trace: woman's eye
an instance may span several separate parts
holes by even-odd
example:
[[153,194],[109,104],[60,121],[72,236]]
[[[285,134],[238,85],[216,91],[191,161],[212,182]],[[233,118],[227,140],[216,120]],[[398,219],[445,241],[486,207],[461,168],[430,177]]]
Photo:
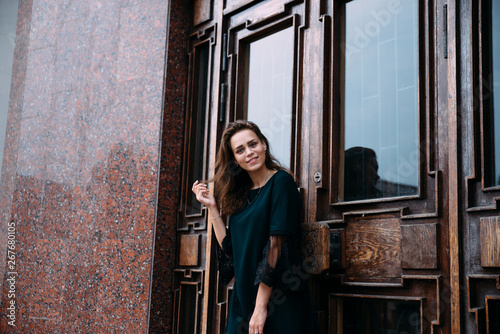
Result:
[[243,151],[243,149],[237,149],[236,152],[238,154],[242,153]]
[[250,147],[254,147],[258,144],[254,142],[253,142],[251,144],[250,142]]

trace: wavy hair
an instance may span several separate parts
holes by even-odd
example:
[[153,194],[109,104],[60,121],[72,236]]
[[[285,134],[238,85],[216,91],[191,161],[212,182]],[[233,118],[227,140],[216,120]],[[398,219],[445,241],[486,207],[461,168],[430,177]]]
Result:
[[251,179],[247,172],[236,164],[234,154],[230,144],[230,140],[234,134],[247,129],[253,131],[260,140],[266,145],[265,162],[266,167],[271,170],[286,170],[270,152],[270,147],[267,139],[256,124],[250,121],[242,120],[238,120],[228,124],[222,135],[221,142],[217,154],[215,164],[215,174],[212,180],[215,184],[214,196],[223,214],[230,215],[245,206],[247,202],[249,192],[253,184]]

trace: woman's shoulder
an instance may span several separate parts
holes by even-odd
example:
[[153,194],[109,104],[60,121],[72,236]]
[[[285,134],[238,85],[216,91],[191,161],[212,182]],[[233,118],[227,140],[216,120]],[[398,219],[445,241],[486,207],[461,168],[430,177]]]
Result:
[[285,170],[278,170],[273,176],[273,184],[276,186],[289,186],[294,185],[292,186],[297,187],[296,183],[292,175]]

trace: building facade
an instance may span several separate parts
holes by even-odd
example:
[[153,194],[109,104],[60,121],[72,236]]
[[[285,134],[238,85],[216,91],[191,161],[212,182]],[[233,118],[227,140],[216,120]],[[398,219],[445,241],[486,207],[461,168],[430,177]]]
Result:
[[237,119],[255,120],[269,140],[273,154],[294,174],[303,200],[303,272],[310,277],[311,294],[321,333],[499,333],[500,327],[500,144],[500,1],[496,0],[224,0],[169,1],[165,0],[82,1],[2,0],[1,26],[2,60],[1,141],[0,225],[1,331],[11,333],[59,332],[64,333],[223,333],[233,284],[222,286],[217,273],[214,238],[207,214],[189,191],[194,180],[210,178],[221,133],[228,122]]

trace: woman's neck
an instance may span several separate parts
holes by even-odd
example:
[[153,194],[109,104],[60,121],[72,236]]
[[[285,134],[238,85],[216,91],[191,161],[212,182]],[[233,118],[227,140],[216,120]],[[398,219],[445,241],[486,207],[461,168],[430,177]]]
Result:
[[265,184],[269,178],[271,173],[271,170],[266,167],[264,167],[257,171],[250,173],[249,174],[250,177],[252,181],[253,185],[251,189],[257,189],[265,185]]

